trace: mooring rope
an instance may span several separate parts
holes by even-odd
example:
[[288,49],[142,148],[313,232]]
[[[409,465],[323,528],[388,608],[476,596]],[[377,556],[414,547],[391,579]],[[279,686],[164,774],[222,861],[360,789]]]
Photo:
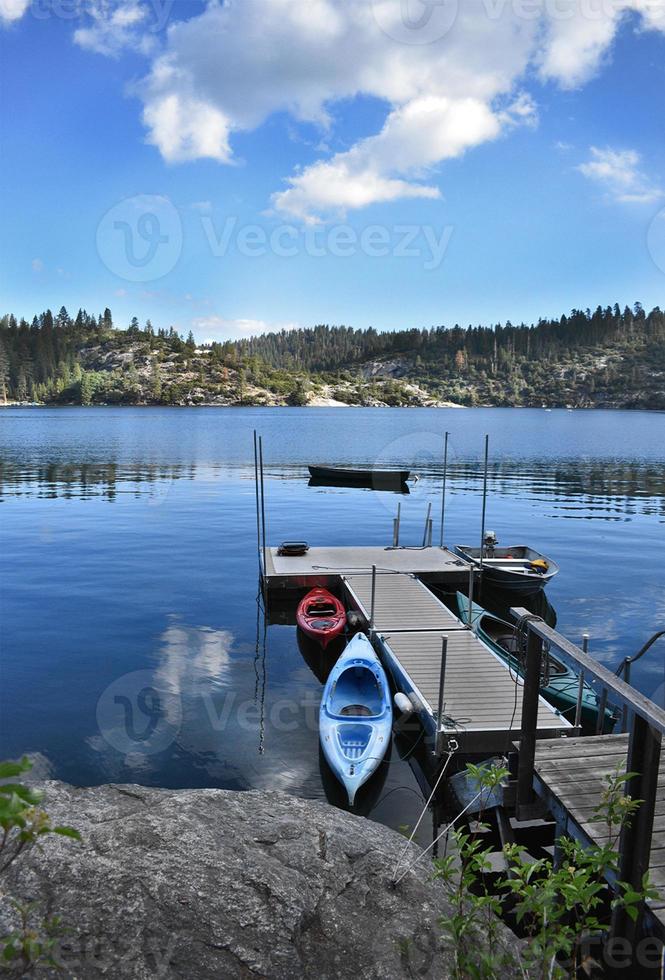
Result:
[[448,755],[432,791],[404,848],[397,860],[391,877],[395,885],[398,883],[395,879],[398,869],[424,817],[452,758],[459,745],[455,739],[451,738],[448,742]]
[[456,816],[444,829],[427,848],[424,849],[416,858],[404,871],[398,879],[392,881],[395,888],[403,879],[438,842],[443,836],[448,834],[450,830],[458,819],[482,796],[483,788],[478,793]]

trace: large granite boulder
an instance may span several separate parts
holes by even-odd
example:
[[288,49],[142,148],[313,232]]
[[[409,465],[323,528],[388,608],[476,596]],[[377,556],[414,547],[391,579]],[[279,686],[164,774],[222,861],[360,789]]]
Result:
[[[70,931],[63,936],[61,954],[68,976],[84,978],[275,978],[379,978],[448,976],[451,954],[443,948],[437,919],[446,905],[442,886],[432,879],[431,866],[426,859],[395,888],[391,883],[391,870],[405,846],[404,838],[380,825],[342,812],[326,804],[298,799],[278,792],[234,792],[218,790],[166,791],[130,785],[111,785],[81,789],[57,782],[46,782],[44,805],[53,821],[69,823],[81,832],[82,842],[49,836],[41,847],[21,856],[3,879],[3,888],[23,900],[36,899],[45,913],[58,913]],[[420,853],[415,845],[408,846],[411,860]]]

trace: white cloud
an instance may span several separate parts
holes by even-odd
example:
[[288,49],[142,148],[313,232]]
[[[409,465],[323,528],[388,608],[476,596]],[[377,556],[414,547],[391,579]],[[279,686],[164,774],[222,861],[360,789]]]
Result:
[[9,24],[22,18],[30,4],[31,0],[0,0],[0,23],[5,24]]
[[258,319],[246,318],[228,318],[215,315],[197,318],[192,321],[192,329],[199,343],[208,343],[243,337],[248,337],[285,330],[299,329],[301,325],[295,322],[270,322]]
[[624,203],[651,203],[663,196],[663,192],[640,168],[641,159],[638,152],[630,149],[618,150],[608,147],[603,149],[591,146],[589,160],[577,168],[585,176],[603,186],[612,199]]
[[[400,23],[400,0],[257,0],[219,3],[211,0],[203,11],[170,25],[163,48],[154,57],[147,77],[137,86],[149,139],[167,161],[175,163],[207,158],[226,164],[233,163],[233,135],[255,129],[276,112],[286,113],[295,121],[314,123],[330,137],[340,104],[360,96],[373,97],[385,106],[385,117],[379,132],[367,134],[348,149],[332,154],[323,141],[316,159],[286,178],[286,186],[272,195],[274,209],[309,222],[374,203],[404,198],[439,198],[435,167],[505,133],[510,127],[534,123],[537,109],[524,89],[534,68],[542,79],[569,88],[580,85],[597,72],[610,53],[613,40],[629,12],[638,14],[640,28],[665,30],[665,11],[652,0],[533,0],[526,15],[523,4],[488,0],[463,0],[438,35],[426,34],[420,44],[417,33]],[[120,0],[110,7],[99,0],[90,26],[76,32],[78,43],[113,54],[126,45],[152,50],[142,0]]]
[[85,12],[89,18],[87,25],[74,30],[74,41],[82,47],[104,55],[116,57],[125,49],[130,48],[147,55],[153,52],[157,46],[155,36],[145,31],[151,14],[148,5],[138,0],[88,0],[85,6]]
[[31,263],[31,267],[34,273],[41,273],[44,269],[44,261],[40,258],[34,258]]

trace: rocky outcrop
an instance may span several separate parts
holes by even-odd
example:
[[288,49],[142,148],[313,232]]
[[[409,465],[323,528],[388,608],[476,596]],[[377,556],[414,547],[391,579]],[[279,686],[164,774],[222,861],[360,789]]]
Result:
[[[48,781],[43,804],[54,822],[73,824],[81,832],[82,842],[48,837],[41,848],[22,855],[3,880],[4,890],[24,900],[36,900],[45,914],[58,913],[65,927],[60,953],[67,976],[82,978],[262,978],[444,978],[449,975],[450,953],[443,948],[437,920],[445,906],[444,892],[425,860],[395,888],[391,883],[391,870],[406,844],[401,836],[374,822],[339,811],[324,803],[296,799],[285,794],[212,790],[168,791],[121,784],[82,789]],[[409,845],[412,859],[420,853],[416,845]]]

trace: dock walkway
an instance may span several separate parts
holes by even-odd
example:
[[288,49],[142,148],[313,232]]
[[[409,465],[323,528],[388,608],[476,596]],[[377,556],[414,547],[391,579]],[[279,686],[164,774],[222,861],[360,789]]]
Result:
[[[428,734],[436,735],[443,639],[447,641],[446,666],[444,680],[444,702],[441,732],[444,743],[448,736],[455,736],[462,752],[474,754],[507,750],[521,727],[523,682],[484,644],[421,582],[412,576],[382,573],[375,576],[373,632],[383,658],[393,677],[397,689],[410,697]],[[343,582],[350,605],[360,611],[369,624],[372,617],[372,574],[365,573],[343,577]],[[570,730],[570,724],[542,698],[539,702],[537,732],[539,737],[558,736]]]
[[448,549],[436,547],[419,548],[370,546],[372,547],[311,547],[304,556],[279,556],[277,548],[267,548],[265,556],[265,580],[268,588],[305,588],[314,586],[335,584],[341,576],[370,572],[373,565],[377,566],[377,571],[413,574],[424,580],[443,583],[448,582],[453,586],[468,580],[470,566]]
[[[619,767],[625,772],[629,735],[618,734],[538,743],[536,749],[534,787],[539,796],[546,802],[550,811],[557,822],[559,834],[566,833],[586,844],[605,844],[608,839],[607,826],[593,821],[594,812],[600,803],[607,777]],[[651,881],[660,894],[665,897],[665,758],[660,763],[649,867]],[[649,903],[649,910],[665,932],[665,901]],[[625,790],[630,794],[630,783]]]

